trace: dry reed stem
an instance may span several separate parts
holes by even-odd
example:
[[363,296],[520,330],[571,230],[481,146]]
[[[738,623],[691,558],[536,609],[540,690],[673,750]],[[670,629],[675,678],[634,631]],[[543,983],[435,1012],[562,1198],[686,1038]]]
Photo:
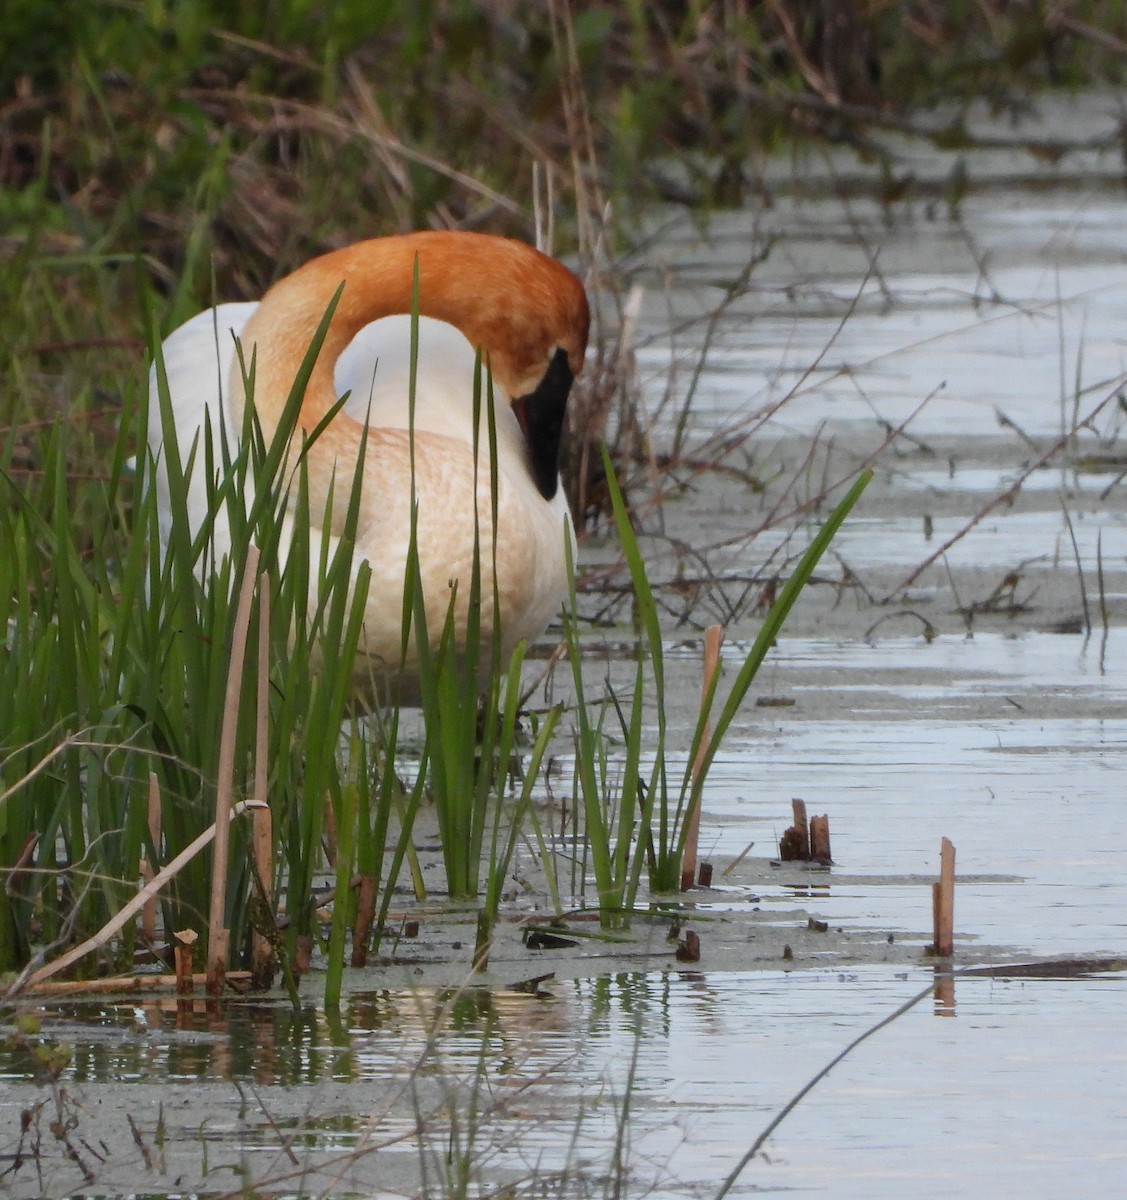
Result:
[[768,0],[768,6],[778,22],[793,62],[808,87],[821,98],[825,104],[835,109],[840,105],[842,97],[830,78],[816,68],[805,51],[802,38],[795,24],[791,14],[780,0]]
[[[700,813],[703,797],[697,797],[688,816],[688,824],[681,876],[681,890],[685,891],[692,887],[696,879]],[[704,643],[704,664],[702,684],[702,707],[712,691],[713,682],[719,667],[724,631],[722,625],[714,624],[706,629]],[[705,722],[693,765],[692,774],[695,782],[702,768],[711,732],[710,722]]]
[[[405,144],[395,134],[383,135],[354,116],[343,116],[295,99],[220,88],[185,88],[180,94],[181,98],[194,102],[206,101],[222,112],[225,122],[236,125],[261,137],[305,131],[333,136],[338,143],[346,143],[351,137],[358,137],[377,151],[420,166],[450,180],[468,192],[516,216],[523,216],[523,211],[516,201],[479,180],[432,155]],[[250,116],[248,107],[253,101],[268,106],[273,114],[264,121]]]
[[221,990],[226,963],[225,911],[229,853],[229,831],[234,783],[234,760],[240,696],[242,688],[247,632],[254,589],[258,576],[259,552],[255,545],[248,547],[236,613],[221,729],[216,799],[215,838],[212,869],[207,958],[208,988],[215,993]]
[[[0,791],[0,804],[4,803],[33,780],[48,767],[59,754],[72,746],[90,744],[83,741],[78,733],[69,734],[55,746],[20,778],[15,781],[7,788]],[[29,746],[43,739],[34,739]]]
[[[103,945],[143,908],[150,897],[154,896],[216,837],[216,828],[214,824],[199,835],[148,883],[104,926],[95,934],[60,957],[15,981],[5,994],[5,998],[9,998],[50,978]],[[255,806],[253,801],[243,801],[233,806],[230,813],[230,821]]]
[[1086,583],[1082,560],[1072,520],[1063,495],[1061,495],[1060,502],[1063,515],[1070,541],[1077,573],[1079,592],[1083,616],[1083,622],[1086,635],[1090,635],[1092,631],[1092,623]]
[[[259,624],[257,680],[255,759],[253,794],[256,806],[252,815],[252,853],[257,895],[261,903],[263,921],[272,920],[274,909],[273,874],[273,839],[272,814],[268,802],[268,725],[267,720],[269,680],[270,575],[263,575],[259,582]],[[256,926],[252,931],[251,950],[251,973],[257,987],[266,988],[272,983],[274,968],[273,941]]]

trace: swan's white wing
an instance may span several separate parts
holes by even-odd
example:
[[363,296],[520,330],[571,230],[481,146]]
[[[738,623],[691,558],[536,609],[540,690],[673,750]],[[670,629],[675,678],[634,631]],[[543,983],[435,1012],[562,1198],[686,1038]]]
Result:
[[[221,430],[225,430],[230,447],[236,444],[226,404],[231,369],[235,358],[235,338],[240,335],[258,303],[228,303],[204,310],[176,329],[163,343],[162,352],[177,443],[182,463],[186,466],[196,445],[193,469],[188,486],[188,517],[193,534],[198,531],[208,511],[208,484],[204,473],[205,451],[203,443],[205,420],[210,423],[215,463],[221,463]],[[150,368],[148,441],[156,466],[156,483],[162,545],[167,545],[172,521],[156,364]],[[230,543],[222,514],[216,524],[216,554],[219,558]]]
[[[335,363],[334,382],[338,394],[351,393],[343,411],[359,422],[367,419],[372,427],[409,428],[411,334],[409,315],[385,317],[362,328]],[[415,383],[415,429],[468,439],[472,437],[472,410],[476,351],[460,330],[445,322],[421,316],[419,320],[417,373]],[[498,403],[498,410],[507,410],[509,406]]]

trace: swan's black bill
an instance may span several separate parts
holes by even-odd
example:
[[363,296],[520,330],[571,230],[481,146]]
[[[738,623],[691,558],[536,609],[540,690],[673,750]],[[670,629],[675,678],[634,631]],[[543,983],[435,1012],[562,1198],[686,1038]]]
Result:
[[574,376],[565,351],[561,348],[556,350],[541,381],[530,394],[513,399],[512,406],[525,437],[528,448],[531,471],[538,490],[546,500],[553,500],[558,487],[561,437],[567,402]]

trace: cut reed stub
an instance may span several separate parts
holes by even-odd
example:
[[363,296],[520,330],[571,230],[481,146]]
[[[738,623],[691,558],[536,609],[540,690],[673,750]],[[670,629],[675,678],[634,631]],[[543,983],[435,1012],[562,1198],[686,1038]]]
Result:
[[490,913],[487,908],[482,908],[478,913],[476,929],[476,935],[472,969],[476,972],[484,972],[488,970],[492,944],[493,921]]
[[182,995],[192,994],[193,989],[193,946],[199,936],[192,930],[174,932],[174,963],[177,992]]
[[700,939],[697,933],[691,930],[686,932],[684,937],[679,944],[674,955],[678,961],[695,963],[700,961]]
[[951,957],[953,953],[953,921],[955,870],[955,848],[949,839],[945,837],[941,841],[940,868],[940,879],[933,884],[933,938],[932,953],[939,957]]
[[791,826],[785,830],[779,841],[779,859],[784,862],[801,861],[808,861],[808,835],[806,829],[796,826]]
[[803,800],[795,798],[792,801],[793,825],[786,830],[780,843],[780,857],[785,861],[810,861],[810,845],[806,806]]
[[796,861],[809,862],[824,866],[832,865],[828,814],[807,818],[805,801],[793,798],[792,805],[794,824],[785,831],[779,841],[779,859],[785,862]]
[[810,818],[809,827],[810,858],[813,862],[829,866],[832,862],[829,830],[828,815],[824,814]]
[[355,918],[352,935],[351,965],[355,968],[366,966],[368,947],[374,923],[377,887],[375,877],[369,874],[360,874],[357,884],[357,897]]

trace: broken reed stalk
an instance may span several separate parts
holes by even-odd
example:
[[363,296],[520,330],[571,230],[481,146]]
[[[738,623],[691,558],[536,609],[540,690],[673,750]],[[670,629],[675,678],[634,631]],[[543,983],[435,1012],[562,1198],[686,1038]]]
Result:
[[226,895],[229,857],[230,813],[232,809],[235,749],[240,697],[242,691],[247,631],[249,626],[251,605],[258,574],[259,550],[252,544],[248,547],[236,612],[221,728],[216,799],[215,838],[212,868],[207,955],[208,990],[214,994],[222,989],[226,963],[229,932],[225,926]]
[[793,861],[812,862],[824,866],[832,865],[828,814],[807,818],[807,806],[803,800],[795,798],[792,801],[793,825],[785,830],[779,842],[779,859],[785,862]]
[[[700,810],[703,800],[701,796],[693,806],[689,815],[680,885],[682,891],[687,891],[693,886],[696,879],[699,834]],[[708,627],[705,633],[703,659],[702,706],[712,692],[713,681],[718,670],[724,631],[721,625],[715,624]],[[693,766],[694,781],[702,768],[711,732],[710,722],[706,722],[702,731]]]
[[[147,825],[154,856],[159,853],[161,826],[161,814],[159,782],[155,772],[150,772],[147,805]],[[151,945],[156,942],[156,897],[152,896],[146,903],[142,911],[141,926],[143,938]],[[146,854],[141,863],[141,878],[146,885],[154,878],[154,866]]]
[[826,865],[832,864],[828,815],[812,816],[809,823],[810,859],[815,862]]
[[1071,517],[1066,503],[1062,495],[1060,500],[1062,512],[1069,535],[1076,567],[1085,634],[1090,636],[1092,629],[1091,615],[1087,592],[1087,586],[1081,557]]
[[259,581],[259,625],[257,677],[255,760],[253,794],[256,805],[252,814],[252,862],[255,884],[255,904],[260,909],[261,919],[253,923],[251,946],[251,976],[256,989],[267,989],[273,981],[274,967],[274,948],[272,940],[265,931],[274,920],[272,813],[268,803],[268,713],[270,600],[269,575],[263,575]]
[[953,953],[953,924],[955,869],[955,848],[949,839],[945,837],[941,839],[940,878],[933,886],[934,953],[939,957],[950,957]]
[[358,876],[356,911],[352,934],[351,967],[360,968],[366,966],[368,943],[375,918],[376,880],[372,874],[363,873]]
[[[171,974],[144,974],[110,977],[93,980],[72,980],[44,982],[26,990],[31,994],[56,998],[74,995],[114,994],[161,991],[182,987],[186,981],[189,989],[205,982],[205,974],[193,974],[189,972],[186,976]],[[242,983],[250,981],[250,973],[246,971],[231,971],[226,976],[228,983]]]
[[[18,979],[4,995],[9,998],[50,978],[103,945],[143,909],[147,901],[154,896],[216,837],[216,828],[214,824],[199,835],[148,883],[104,926],[92,936],[51,962],[30,973],[22,980]],[[243,801],[233,806],[230,813],[230,821],[255,805],[253,801]]]
[[194,989],[193,960],[195,943],[198,939],[197,931],[189,929],[173,933],[175,944],[173,950],[174,955],[175,983],[177,992],[182,995],[190,995]]
[[802,799],[792,799],[793,827],[797,832],[798,858],[803,861],[810,861],[810,847],[809,826],[806,805]]

